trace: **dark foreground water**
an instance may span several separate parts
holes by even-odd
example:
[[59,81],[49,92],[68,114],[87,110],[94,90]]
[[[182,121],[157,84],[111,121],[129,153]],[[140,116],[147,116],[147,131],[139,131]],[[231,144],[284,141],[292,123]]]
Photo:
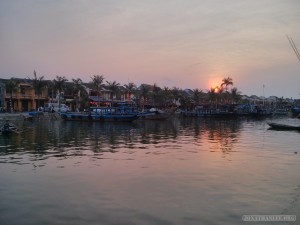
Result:
[[223,224],[275,224],[267,223],[243,222],[242,215],[284,214],[297,216],[297,222],[276,224],[300,224],[299,204],[300,198],[300,132],[269,130],[265,120],[209,120],[186,118],[174,118],[167,121],[159,122],[151,121],[128,124],[48,121],[24,122],[22,133],[6,137],[0,135],[0,224],[26,225],[55,224],[69,225],[94,224]]

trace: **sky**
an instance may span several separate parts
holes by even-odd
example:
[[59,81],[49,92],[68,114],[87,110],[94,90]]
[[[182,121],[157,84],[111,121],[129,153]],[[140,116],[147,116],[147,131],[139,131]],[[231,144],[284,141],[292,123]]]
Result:
[[300,64],[286,36],[290,36],[300,50],[300,0],[294,0],[100,0],[0,0],[0,78],[16,77],[21,78],[33,77],[33,71],[36,70],[38,76],[51,80],[58,76],[64,76],[68,79],[79,78],[86,82],[90,82],[93,75],[103,75],[106,81],[116,81],[121,84],[132,82],[138,85],[143,83],[156,84],[161,87],[200,89],[205,92],[212,87],[220,85],[224,77],[232,77],[234,85],[243,95],[274,96],[289,98],[300,98]]

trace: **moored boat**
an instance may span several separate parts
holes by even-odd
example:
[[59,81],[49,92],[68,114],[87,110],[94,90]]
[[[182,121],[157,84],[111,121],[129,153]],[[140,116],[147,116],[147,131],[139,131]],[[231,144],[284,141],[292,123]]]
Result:
[[127,115],[107,114],[103,114],[103,115],[95,113],[75,113],[69,112],[71,113],[62,113],[60,114],[62,119],[68,121],[97,121],[102,122],[100,121],[123,122],[131,122],[137,119],[138,119],[138,115]]
[[281,123],[267,122],[267,123],[271,128],[279,130],[299,130],[300,132],[300,126],[285,124]]
[[175,113],[176,109],[177,108],[174,108],[166,110],[160,110],[155,108],[151,108],[151,109],[139,113],[139,120],[165,120],[169,118]]
[[135,107],[131,107],[123,105],[120,105],[116,107],[91,107],[89,111],[87,112],[72,112],[60,113],[60,115],[63,120],[70,121],[97,121],[124,122],[131,122],[139,118],[138,113]]

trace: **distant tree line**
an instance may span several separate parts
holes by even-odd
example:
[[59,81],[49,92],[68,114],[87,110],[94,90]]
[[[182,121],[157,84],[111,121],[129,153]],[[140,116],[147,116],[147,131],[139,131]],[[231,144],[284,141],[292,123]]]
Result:
[[[134,82],[130,82],[127,84],[121,85],[116,81],[105,81],[104,75],[94,75],[90,77],[90,82],[85,83],[79,78],[73,79],[70,81],[64,76],[56,76],[56,78],[52,80],[45,80],[45,76],[38,76],[35,70],[32,78],[26,78],[31,83],[36,95],[38,99],[38,107],[40,106],[39,97],[43,88],[47,88],[49,97],[53,99],[58,95],[69,96],[75,100],[76,104],[76,108],[84,108],[89,107],[89,95],[88,90],[90,90],[100,98],[104,90],[109,91],[110,93],[110,99],[106,100],[121,100],[121,95],[126,100],[135,102],[139,106],[143,107],[147,106],[158,107],[180,106],[186,108],[191,108],[203,104],[230,104],[239,103],[241,100],[241,94],[236,87],[233,87],[233,79],[229,77],[224,78],[219,86],[210,88],[209,90],[204,91],[200,89],[181,89],[177,87],[170,88],[168,87],[160,87],[154,83],[153,85],[143,84],[138,87]],[[13,92],[18,88],[19,80],[20,79],[12,78],[5,82],[6,92],[10,94],[10,98],[12,98]]]

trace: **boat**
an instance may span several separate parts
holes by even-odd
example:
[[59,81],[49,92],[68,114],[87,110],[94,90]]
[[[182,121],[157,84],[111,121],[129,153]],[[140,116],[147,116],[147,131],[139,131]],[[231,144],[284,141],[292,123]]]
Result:
[[139,118],[139,116],[136,108],[134,107],[129,106],[125,105],[119,105],[115,107],[92,107],[86,112],[70,112],[60,113],[60,115],[63,120],[70,121],[97,121],[102,122],[106,121],[115,122],[131,122]]
[[300,113],[300,106],[293,106],[295,107],[291,108],[292,115],[294,116],[298,116]]
[[269,122],[266,123],[273,129],[282,130],[299,130],[300,132],[300,126],[291,125],[279,123]]
[[287,116],[288,115],[288,111],[285,109],[275,109],[277,110],[273,111],[273,115],[276,116]]
[[10,123],[7,120],[2,127],[0,129],[1,134],[4,135],[8,135],[12,133],[18,133],[18,129],[14,124]]
[[177,108],[173,108],[168,110],[161,110],[156,108],[152,108],[150,109],[139,113],[139,120],[166,120],[172,116],[175,112]]
[[265,108],[258,106],[253,106],[255,107],[251,109],[249,113],[250,116],[259,118],[262,117],[268,117],[273,115],[273,113],[271,109]]
[[222,105],[214,106],[210,105],[206,105],[204,106],[198,106],[192,111],[182,111],[182,115],[186,117],[192,117],[217,118],[233,118],[237,117],[237,113],[232,110],[231,106],[227,105]]

